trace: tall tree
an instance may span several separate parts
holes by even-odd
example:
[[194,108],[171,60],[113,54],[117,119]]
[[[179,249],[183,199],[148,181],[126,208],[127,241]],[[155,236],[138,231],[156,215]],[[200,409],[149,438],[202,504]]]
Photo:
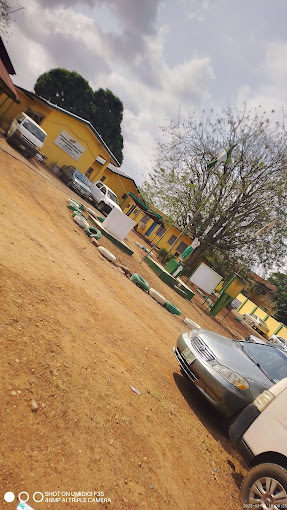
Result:
[[[265,267],[281,262],[286,253],[286,182],[287,140],[284,122],[272,121],[261,108],[249,109],[246,104],[241,110],[227,106],[218,114],[212,112],[203,112],[199,118],[194,114],[184,121],[164,127],[162,141],[158,142],[158,162],[148,181],[144,183],[143,189],[152,199],[155,205],[168,214],[181,226],[185,227],[210,194],[212,194],[189,229],[190,233],[197,236],[202,243],[194,252],[187,263],[192,269],[196,266],[199,258],[212,248],[217,247],[223,252],[249,266],[259,262]],[[208,164],[225,149],[236,144],[230,159],[216,167]],[[255,237],[256,231],[275,219],[278,221],[274,227]]]
[[274,299],[276,305],[275,318],[286,325],[287,325],[287,274],[278,272],[273,274],[269,277],[269,281],[276,286],[277,290],[275,294]]
[[121,124],[123,116],[123,105],[119,98],[114,95],[110,90],[106,90],[100,89],[94,92],[87,81],[75,71],[71,72],[65,69],[57,68],[43,74],[38,78],[34,88],[35,92],[52,103],[85,119],[91,122],[120,164],[122,163],[123,138],[121,134]]
[[105,90],[101,88],[94,92],[94,102],[95,108],[93,111],[92,116],[93,124],[100,133],[105,132],[105,141],[108,146],[113,146],[113,152],[120,164],[123,158],[122,154],[123,144],[123,138],[121,132],[121,123],[123,119],[123,105],[120,99],[113,94],[109,89]]

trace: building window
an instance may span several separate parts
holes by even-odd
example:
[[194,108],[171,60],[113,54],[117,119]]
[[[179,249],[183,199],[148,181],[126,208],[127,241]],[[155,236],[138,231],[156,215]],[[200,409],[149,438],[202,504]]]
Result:
[[88,179],[93,171],[93,168],[91,167],[90,167],[85,174],[87,178],[88,176]]
[[144,225],[146,225],[150,218],[148,215],[144,215],[141,219],[140,222]]
[[30,108],[28,108],[25,113],[30,117],[36,122],[39,124],[41,123],[41,121],[46,117],[41,113],[36,111]]
[[128,196],[125,192],[122,196],[122,199],[125,200]]
[[172,235],[167,242],[170,246],[171,245],[176,241],[177,237],[178,236]]
[[100,179],[102,183],[103,182],[104,182],[106,178],[106,176],[104,176]]
[[166,229],[164,226],[160,226],[156,232],[157,235],[161,237],[164,233],[165,233]]
[[188,246],[186,243],[182,242],[176,247],[178,248],[176,248],[179,253],[182,254],[183,252]]

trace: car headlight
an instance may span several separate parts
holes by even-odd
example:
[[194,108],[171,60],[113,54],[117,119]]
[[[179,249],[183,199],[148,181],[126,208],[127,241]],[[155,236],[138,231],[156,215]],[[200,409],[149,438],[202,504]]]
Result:
[[239,389],[248,389],[249,385],[247,381],[240,375],[234,371],[224,366],[218,364],[213,366],[213,369],[217,372],[233,385]]
[[266,390],[265,390],[255,399],[253,403],[257,408],[261,413],[271,402],[275,397],[270,391]]

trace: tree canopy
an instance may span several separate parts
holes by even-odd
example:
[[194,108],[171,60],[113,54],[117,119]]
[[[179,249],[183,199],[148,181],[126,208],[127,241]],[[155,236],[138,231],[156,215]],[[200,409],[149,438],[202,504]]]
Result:
[[[228,106],[219,113],[203,111],[199,118],[195,113],[187,119],[162,127],[163,138],[157,144],[157,165],[143,186],[144,191],[158,208],[165,212],[180,226],[185,227],[204,202],[208,198],[202,209],[189,228],[190,233],[199,238],[201,245],[194,251],[187,263],[193,269],[199,258],[217,249],[249,267],[259,262],[264,268],[280,263],[286,254],[286,186],[287,140],[283,114],[282,121],[271,120],[260,107],[251,109],[245,104],[241,110]],[[213,159],[235,144],[230,158],[216,167],[208,165]],[[276,220],[275,227],[264,230],[257,236],[253,235],[272,220]],[[273,110],[271,117],[276,115]]]
[[34,88],[35,92],[52,103],[89,121],[99,133],[118,161],[121,165],[123,158],[123,138],[121,132],[121,124],[123,117],[123,105],[120,99],[113,94],[109,89],[105,90],[101,88],[97,91],[93,91],[88,82],[80,75],[74,71],[71,72],[65,69],[57,68],[43,74],[38,78]]
[[[275,294],[274,299],[276,305],[275,318],[286,325],[287,325],[287,274],[278,272],[272,274],[269,278],[270,283],[276,286],[277,290]],[[280,335],[280,331],[278,334]]]

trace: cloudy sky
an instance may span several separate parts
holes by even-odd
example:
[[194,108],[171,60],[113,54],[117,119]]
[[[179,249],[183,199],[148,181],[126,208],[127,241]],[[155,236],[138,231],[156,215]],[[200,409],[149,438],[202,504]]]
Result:
[[286,0],[178,0],[13,0],[16,8],[24,5],[25,9],[14,14],[9,37],[5,42],[17,74],[13,79],[15,83],[31,91],[39,75],[55,67],[63,67],[71,71],[75,70],[88,80],[93,89],[110,88],[124,103],[124,117],[122,125],[124,140],[124,155],[123,170],[141,184],[152,168],[156,141],[160,134],[159,126],[177,117],[179,110],[185,114],[197,109],[221,107],[228,103],[240,106],[244,100],[253,105],[261,104],[268,109],[279,109],[287,104],[287,61]]

